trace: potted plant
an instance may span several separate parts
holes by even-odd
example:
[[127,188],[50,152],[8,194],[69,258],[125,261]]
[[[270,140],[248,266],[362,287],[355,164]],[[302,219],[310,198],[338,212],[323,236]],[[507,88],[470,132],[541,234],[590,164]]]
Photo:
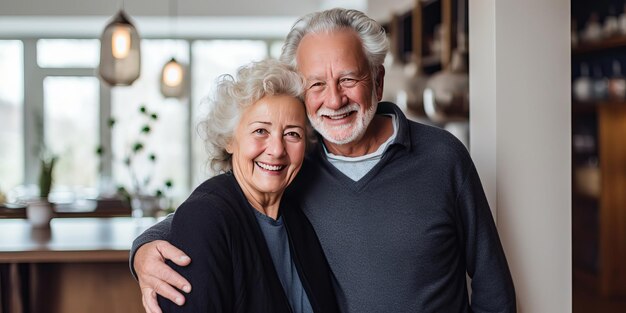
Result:
[[[128,200],[133,212],[133,216],[139,217],[148,216],[155,217],[165,208],[164,199],[165,195],[162,189],[169,190],[172,185],[172,181],[168,179],[163,184],[164,187],[154,191],[150,191],[155,187],[152,183],[155,165],[158,159],[155,153],[151,151],[148,142],[148,138],[152,133],[154,125],[158,120],[158,114],[155,112],[150,112],[144,104],[139,107],[139,114],[143,121],[139,130],[139,134],[131,143],[125,156],[123,162],[128,171],[131,185],[127,187],[123,186],[118,187],[118,194]],[[113,129],[116,120],[112,118],[109,122],[109,127]],[[148,167],[144,167],[147,161]]]
[[40,158],[39,189],[39,197],[28,201],[26,212],[27,218],[33,227],[41,228],[44,227],[48,227],[50,221],[53,216],[53,209],[51,204],[48,199],[53,183],[53,173],[55,164],[57,160],[57,157],[49,154],[43,154]]

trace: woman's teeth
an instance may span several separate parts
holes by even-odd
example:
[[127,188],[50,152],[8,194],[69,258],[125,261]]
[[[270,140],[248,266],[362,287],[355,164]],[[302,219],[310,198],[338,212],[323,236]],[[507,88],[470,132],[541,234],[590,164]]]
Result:
[[257,162],[255,162],[258,166],[266,170],[273,171],[279,171],[281,170],[286,167],[283,165],[271,165],[263,163]]

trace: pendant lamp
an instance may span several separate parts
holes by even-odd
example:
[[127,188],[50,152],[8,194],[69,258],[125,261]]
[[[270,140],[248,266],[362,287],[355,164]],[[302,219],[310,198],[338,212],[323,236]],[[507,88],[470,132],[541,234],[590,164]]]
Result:
[[[182,98],[185,94],[186,89],[185,78],[185,66],[177,61],[173,56],[163,67],[160,78],[160,91],[164,97]],[[174,37],[172,29],[174,28],[171,24],[176,18],[177,12],[176,14],[177,5],[174,0],[170,0],[169,3],[170,27],[170,37]]]
[[176,60],[173,56],[164,66],[161,72],[160,90],[164,97],[168,97],[181,98],[185,93],[185,70],[184,66]]
[[109,22],[103,31],[101,38],[101,45],[99,71],[99,76],[108,84],[114,86],[127,86],[132,84],[140,75],[141,60],[140,47],[140,38],[137,30],[126,13],[121,9]]

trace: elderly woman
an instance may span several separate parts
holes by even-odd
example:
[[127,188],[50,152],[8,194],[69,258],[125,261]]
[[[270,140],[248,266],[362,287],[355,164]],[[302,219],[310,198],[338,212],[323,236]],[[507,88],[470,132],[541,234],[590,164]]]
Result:
[[240,68],[235,79],[224,75],[218,85],[211,112],[203,123],[212,169],[225,172],[202,183],[178,209],[174,217],[169,240],[191,256],[192,263],[185,267],[172,266],[194,286],[184,305],[180,306],[160,297],[159,303],[164,312],[253,312],[257,313],[302,312],[338,312],[330,276],[330,271],[317,238],[307,219],[285,192],[301,167],[307,143],[307,121],[304,105],[301,101],[302,81],[298,74],[279,61],[265,60]]

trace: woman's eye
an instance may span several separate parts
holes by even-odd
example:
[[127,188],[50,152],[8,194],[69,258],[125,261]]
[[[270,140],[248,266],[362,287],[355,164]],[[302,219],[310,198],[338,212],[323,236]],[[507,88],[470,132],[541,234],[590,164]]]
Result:
[[314,88],[318,88],[323,86],[323,83],[321,82],[314,82],[316,83],[312,83],[309,88],[309,89]]
[[290,132],[288,132],[285,134],[286,136],[294,138],[299,139],[302,137],[298,132],[292,131]]
[[267,130],[263,129],[255,129],[253,133],[260,135],[264,135],[268,133]]

